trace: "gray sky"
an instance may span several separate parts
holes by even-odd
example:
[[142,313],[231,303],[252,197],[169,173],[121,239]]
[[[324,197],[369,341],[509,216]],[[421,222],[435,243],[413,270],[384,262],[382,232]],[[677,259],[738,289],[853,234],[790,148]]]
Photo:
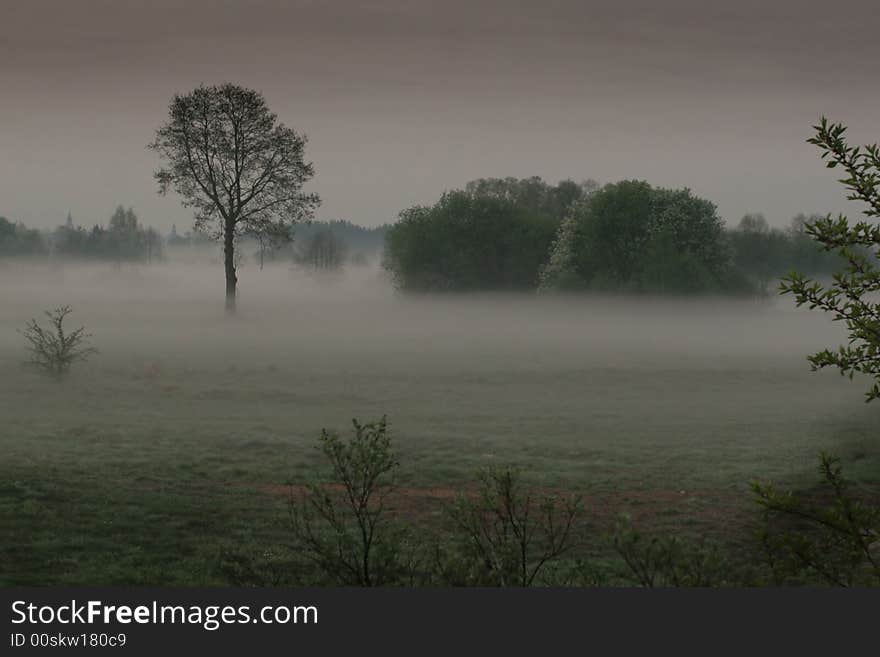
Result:
[[877,66],[880,5],[876,0],[739,0],[733,3],[704,0],[474,0],[282,1],[164,0],[0,0],[0,215],[45,228],[62,222],[69,208],[79,223],[106,222],[116,204],[132,205],[145,222],[167,230],[173,222],[186,229],[191,220],[176,196],[158,197],[152,175],[158,161],[144,147],[166,115],[171,95],[203,83],[231,81],[262,90],[282,120],[310,138],[307,154],[318,170],[310,189],[324,197],[319,218],[344,218],[370,226],[392,220],[403,207],[434,201],[444,191],[481,176],[541,176],[548,180],[643,178],[656,185],[689,187],[718,204],[723,217],[734,222],[745,212],[762,210],[773,224],[784,224],[796,212],[848,210],[833,172],[823,168],[813,147],[804,143],[821,113],[848,124],[855,142],[880,141],[880,73]]

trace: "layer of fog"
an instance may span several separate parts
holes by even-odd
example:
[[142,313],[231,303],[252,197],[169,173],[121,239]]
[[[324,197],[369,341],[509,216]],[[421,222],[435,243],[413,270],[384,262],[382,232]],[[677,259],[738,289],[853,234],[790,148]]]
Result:
[[20,329],[29,318],[41,316],[42,310],[60,305],[72,305],[71,324],[86,324],[102,354],[97,360],[130,356],[181,362],[190,357],[217,366],[282,363],[344,373],[351,362],[418,372],[423,367],[449,372],[479,369],[487,358],[494,366],[520,372],[532,369],[638,366],[661,362],[671,366],[694,364],[709,367],[750,364],[757,368],[787,366],[807,369],[805,354],[843,340],[842,329],[820,313],[795,308],[790,296],[753,300],[580,296],[576,297],[488,294],[407,296],[396,293],[379,265],[350,268],[338,274],[319,274],[282,265],[260,267],[247,263],[239,271],[239,314],[234,318],[224,316],[222,267],[218,264],[188,264],[169,262],[147,265],[6,262],[0,265],[0,362],[10,366],[23,356]]

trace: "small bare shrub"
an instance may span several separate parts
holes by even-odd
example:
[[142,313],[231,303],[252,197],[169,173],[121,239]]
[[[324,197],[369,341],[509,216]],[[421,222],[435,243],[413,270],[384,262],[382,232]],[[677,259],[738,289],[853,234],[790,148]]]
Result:
[[462,494],[448,510],[457,550],[438,559],[438,568],[446,579],[454,584],[528,587],[538,584],[545,570],[560,559],[574,547],[582,506],[578,497],[560,498],[554,495],[537,494],[523,485],[520,474],[516,469],[506,467],[486,469],[479,473],[480,489],[475,499]]
[[24,330],[20,332],[28,342],[26,348],[30,356],[28,363],[49,375],[59,379],[68,372],[73,363],[86,360],[92,355],[97,354],[97,349],[89,344],[90,334],[86,333],[83,326],[69,332],[65,332],[63,325],[65,319],[73,310],[68,306],[62,306],[44,313],[49,318],[50,326],[43,328],[34,318],[27,322]]

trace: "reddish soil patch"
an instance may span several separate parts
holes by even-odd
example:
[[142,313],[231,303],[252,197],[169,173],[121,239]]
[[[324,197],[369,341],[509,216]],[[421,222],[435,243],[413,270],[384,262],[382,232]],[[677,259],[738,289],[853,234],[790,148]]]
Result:
[[[725,534],[748,523],[754,516],[754,509],[748,493],[728,490],[701,490],[681,491],[665,489],[629,489],[581,496],[586,512],[585,516],[600,528],[609,528],[620,514],[628,514],[637,526],[646,528],[673,529],[688,525],[699,533],[711,527],[711,533]],[[386,505],[390,511],[414,520],[440,516],[444,507],[460,494],[474,496],[477,492],[472,488],[426,487],[398,487],[386,498]],[[262,492],[272,496],[301,497],[305,491],[305,486],[274,485],[267,484],[256,487]],[[535,495],[549,494],[566,497],[574,492],[561,489],[540,488],[532,490]],[[342,492],[341,485],[329,485],[329,491]]]

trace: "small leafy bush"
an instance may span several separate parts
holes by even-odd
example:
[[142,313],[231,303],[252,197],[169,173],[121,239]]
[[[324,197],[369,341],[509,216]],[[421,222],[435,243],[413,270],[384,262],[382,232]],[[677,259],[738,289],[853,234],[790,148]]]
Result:
[[392,448],[385,416],[378,421],[364,424],[352,419],[354,432],[350,440],[344,440],[336,433],[323,430],[320,439],[320,449],[332,468],[331,482],[314,482],[307,485],[304,495],[298,496],[292,487],[290,505],[295,549],[309,559],[332,582],[339,585],[380,586],[406,583],[414,569],[407,557],[411,552],[407,532],[393,520],[386,504],[388,496],[395,488],[395,477],[399,464]]

